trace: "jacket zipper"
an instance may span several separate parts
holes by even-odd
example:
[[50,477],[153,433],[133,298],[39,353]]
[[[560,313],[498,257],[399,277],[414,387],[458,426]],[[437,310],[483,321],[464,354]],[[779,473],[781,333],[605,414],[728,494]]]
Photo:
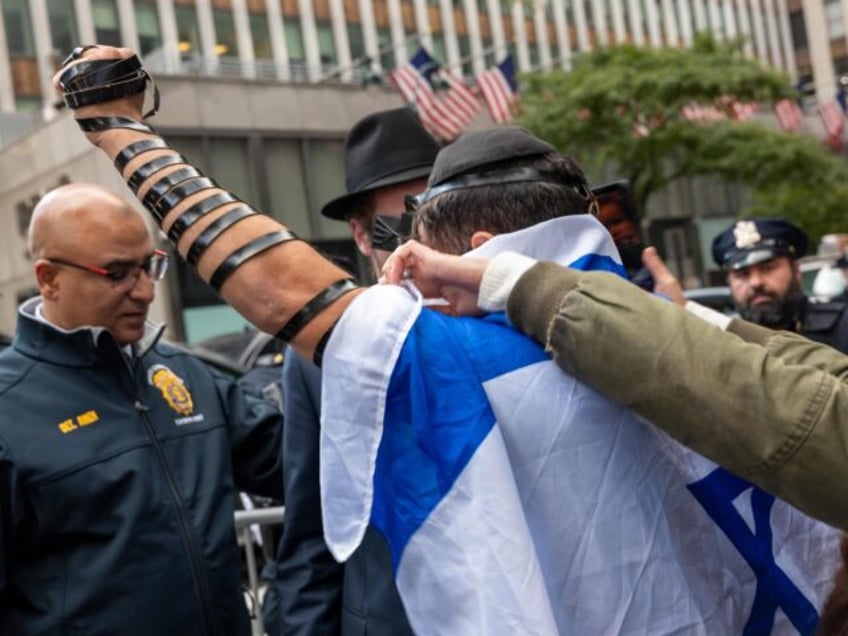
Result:
[[191,567],[194,575],[195,590],[200,604],[200,613],[202,632],[208,635],[217,634],[211,600],[211,593],[202,560],[186,517],[184,505],[148,414],[150,409],[139,399],[138,368],[142,353],[134,355],[129,360],[116,345],[113,349],[106,347],[107,355],[117,355],[128,372],[130,382],[128,387],[134,410],[139,414],[150,439],[176,508],[177,517],[184,544],[189,554]]
[[140,400],[136,399],[133,406],[140,415],[151,441],[177,509],[177,515],[184,542],[188,550],[195,581],[197,594],[200,598],[203,633],[208,634],[214,633],[210,629],[214,624],[211,608],[211,595],[201,558],[185,515],[184,506],[154,429],[147,414],[149,410]]

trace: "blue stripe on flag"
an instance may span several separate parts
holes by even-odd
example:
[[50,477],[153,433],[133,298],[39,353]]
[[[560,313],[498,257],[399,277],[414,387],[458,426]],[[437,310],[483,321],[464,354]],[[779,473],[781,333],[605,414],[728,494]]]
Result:
[[483,318],[454,318],[424,309],[407,337],[388,386],[383,433],[376,460],[371,523],[384,535],[390,546],[395,574],[404,549],[412,536],[449,491],[495,423],[495,418],[482,386],[487,379],[549,358],[539,345],[507,325],[504,314]]
[[568,265],[571,268],[583,271],[607,271],[618,275],[629,280],[629,276],[623,266],[610,257],[605,255],[591,253],[583,256]]

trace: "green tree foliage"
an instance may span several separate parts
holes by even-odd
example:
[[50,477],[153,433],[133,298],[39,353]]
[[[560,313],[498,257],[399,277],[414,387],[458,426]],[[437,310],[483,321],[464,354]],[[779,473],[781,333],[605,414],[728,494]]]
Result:
[[576,156],[589,170],[612,166],[632,183],[637,204],[642,211],[650,195],[681,177],[716,176],[748,187],[753,201],[739,215],[784,216],[795,220],[814,236],[845,229],[848,218],[848,164],[825,147],[822,141],[808,136],[788,134],[776,127],[774,116],[742,122],[730,119],[712,122],[691,122],[681,115],[686,105],[712,106],[730,115],[732,101],[755,102],[770,112],[773,102],[794,95],[787,76],[764,68],[743,55],[740,42],[720,43],[707,36],[699,36],[691,49],[674,48],[654,49],[626,45],[596,50],[576,60],[573,70],[523,76],[520,123],[568,154]]

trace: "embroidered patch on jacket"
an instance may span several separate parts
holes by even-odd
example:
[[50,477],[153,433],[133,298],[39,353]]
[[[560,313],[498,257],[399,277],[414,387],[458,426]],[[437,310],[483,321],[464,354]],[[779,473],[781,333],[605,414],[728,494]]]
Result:
[[151,385],[159,390],[167,403],[172,409],[181,415],[185,416],[191,414],[194,408],[192,397],[181,378],[180,378],[166,366],[158,364],[152,366],[148,371],[148,380]]
[[60,431],[64,434],[66,434],[99,421],[99,414],[94,410],[89,410],[74,417],[69,418],[61,422],[57,425]]

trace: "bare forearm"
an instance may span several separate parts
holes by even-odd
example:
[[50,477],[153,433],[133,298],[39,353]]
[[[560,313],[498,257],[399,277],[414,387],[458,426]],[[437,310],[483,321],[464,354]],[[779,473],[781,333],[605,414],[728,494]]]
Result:
[[[110,125],[86,133],[86,137],[114,162],[119,156],[122,160],[116,167],[136,190],[136,195],[175,244],[179,252],[224,299],[251,322],[264,331],[284,337],[303,355],[311,357],[315,348],[357,293],[345,282],[349,275],[322,257],[306,243],[297,239],[285,226],[228,193],[196,170],[162,141],[155,132]],[[139,99],[132,97],[81,107],[74,114],[79,121],[102,117],[120,117],[131,123],[141,121]],[[98,49],[85,55],[113,55],[117,49]],[[309,304],[323,293],[331,300]]]

